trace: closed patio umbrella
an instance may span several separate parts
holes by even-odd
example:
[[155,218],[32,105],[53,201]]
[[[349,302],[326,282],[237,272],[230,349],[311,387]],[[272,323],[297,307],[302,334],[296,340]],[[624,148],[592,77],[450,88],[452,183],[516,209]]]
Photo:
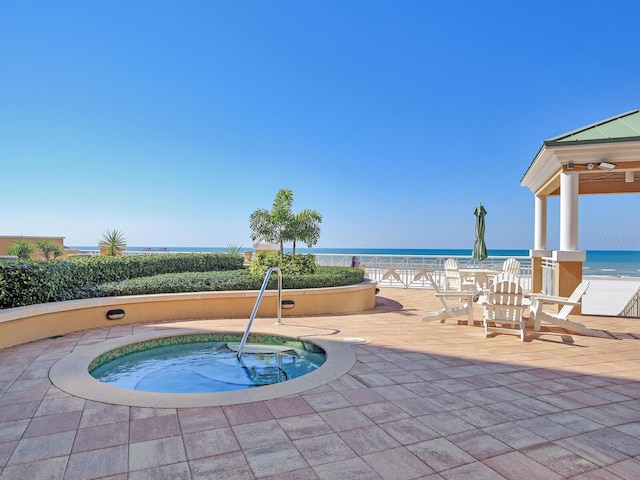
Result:
[[474,244],[472,258],[477,261],[481,262],[486,259],[488,255],[484,238],[485,232],[485,221],[484,217],[488,213],[480,203],[473,213],[476,217],[475,226],[475,232],[476,238]]

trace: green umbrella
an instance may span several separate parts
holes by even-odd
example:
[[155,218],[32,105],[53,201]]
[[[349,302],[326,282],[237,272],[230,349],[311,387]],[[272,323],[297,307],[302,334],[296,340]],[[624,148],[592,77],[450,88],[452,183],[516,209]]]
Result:
[[477,261],[481,262],[486,259],[488,255],[484,238],[485,232],[485,222],[484,218],[487,213],[481,203],[475,210],[474,215],[476,216],[475,231],[476,238],[474,244],[472,258]]

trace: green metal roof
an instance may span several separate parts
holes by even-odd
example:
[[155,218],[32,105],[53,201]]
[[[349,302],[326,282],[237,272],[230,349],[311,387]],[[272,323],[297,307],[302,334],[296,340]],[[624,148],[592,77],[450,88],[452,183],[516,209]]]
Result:
[[595,143],[605,143],[635,140],[640,140],[640,110],[634,110],[629,112],[613,117],[547,140],[542,143],[546,146],[560,146]]

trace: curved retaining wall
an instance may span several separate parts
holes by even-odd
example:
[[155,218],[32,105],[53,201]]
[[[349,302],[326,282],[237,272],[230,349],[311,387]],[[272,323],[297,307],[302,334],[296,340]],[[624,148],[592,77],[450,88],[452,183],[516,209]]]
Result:
[[[142,323],[173,320],[250,317],[259,291],[229,291],[225,292],[205,292],[112,297],[66,301],[0,310],[0,349],[40,339],[75,331],[121,324]],[[352,286],[282,291],[282,300],[293,300],[295,307],[282,309],[282,316],[299,316],[350,313],[368,310],[375,307],[376,282],[367,281]],[[257,317],[276,317],[277,291],[266,291],[263,296]],[[121,309],[126,313],[123,318],[116,320],[106,319],[107,311]]]

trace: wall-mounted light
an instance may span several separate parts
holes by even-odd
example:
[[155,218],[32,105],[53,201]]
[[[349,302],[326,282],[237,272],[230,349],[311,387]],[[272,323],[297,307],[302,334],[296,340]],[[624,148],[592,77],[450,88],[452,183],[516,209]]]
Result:
[[625,182],[628,183],[633,183],[634,181],[634,172],[632,171],[625,171]]
[[282,308],[285,309],[292,309],[295,307],[295,303],[294,300],[282,300],[281,305]]
[[109,320],[119,320],[125,317],[125,311],[122,309],[112,309],[114,310],[109,310],[106,314],[106,318]]
[[601,162],[598,164],[598,168],[603,170],[610,171],[616,168],[617,165],[613,163],[607,162]]
[[567,169],[572,170],[570,169],[574,169],[575,165],[574,162],[568,162],[567,167]]
[[589,170],[593,170],[595,167],[596,166],[592,163],[588,163],[590,164],[587,164],[587,169]]

